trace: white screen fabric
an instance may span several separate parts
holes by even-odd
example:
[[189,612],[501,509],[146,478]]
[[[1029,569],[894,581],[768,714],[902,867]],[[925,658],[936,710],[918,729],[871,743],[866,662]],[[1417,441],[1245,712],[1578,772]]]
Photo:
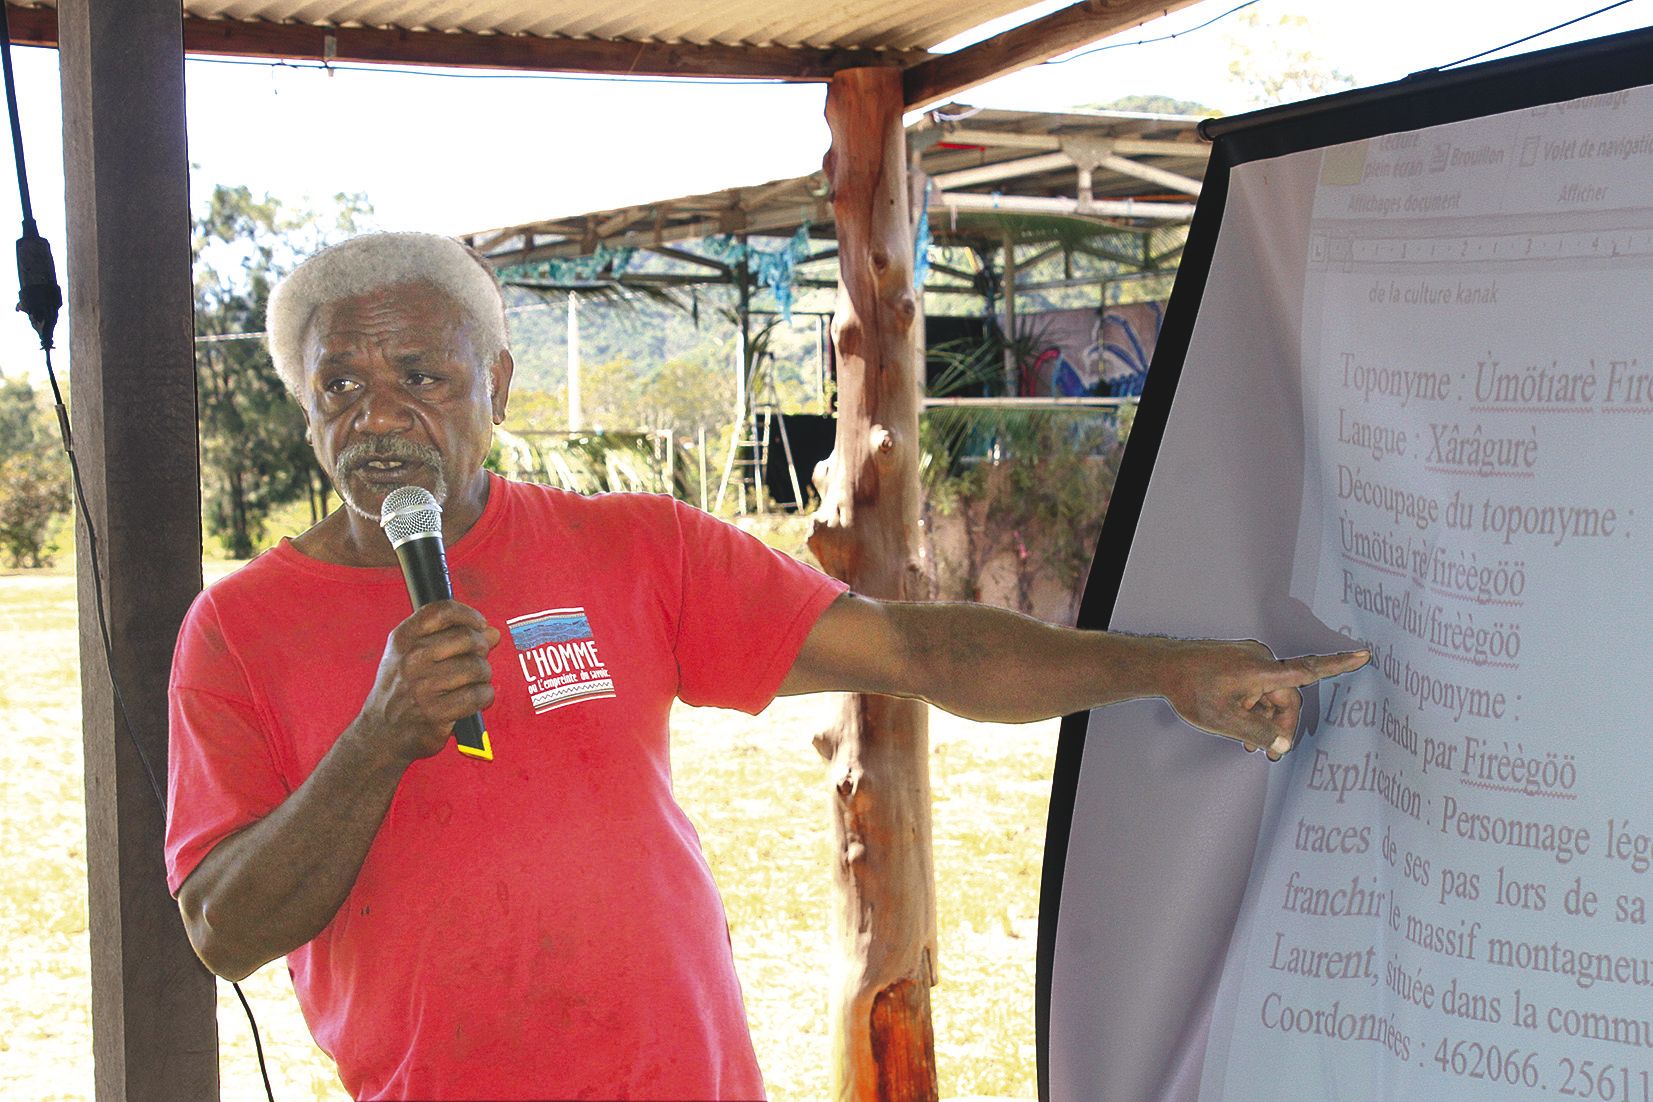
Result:
[[1582,1099],[1653,1102],[1653,839],[1652,668],[1653,424],[1653,88],[1639,87],[1247,161],[1230,169],[1220,231],[1109,622],[1124,631],[1264,639],[1282,655],[1368,644],[1378,657],[1370,667],[1306,694],[1307,728],[1296,751],[1276,766],[1182,726],[1158,703],[1100,709],[1089,716],[1062,873],[1049,991],[1047,1097],[1055,1102]]

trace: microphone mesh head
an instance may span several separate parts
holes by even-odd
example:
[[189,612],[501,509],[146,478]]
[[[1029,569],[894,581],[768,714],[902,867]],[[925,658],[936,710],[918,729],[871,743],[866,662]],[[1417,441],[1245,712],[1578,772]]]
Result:
[[381,526],[386,532],[393,547],[399,547],[409,540],[422,537],[439,536],[441,532],[441,507],[432,493],[423,487],[410,485],[397,488],[384,498],[381,510]]

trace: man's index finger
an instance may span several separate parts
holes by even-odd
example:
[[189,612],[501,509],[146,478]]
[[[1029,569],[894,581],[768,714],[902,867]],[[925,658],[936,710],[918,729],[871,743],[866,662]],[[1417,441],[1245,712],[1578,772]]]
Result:
[[1327,678],[1351,672],[1365,666],[1370,660],[1371,654],[1367,649],[1321,655],[1309,655],[1283,660],[1278,663],[1279,685],[1301,688]]

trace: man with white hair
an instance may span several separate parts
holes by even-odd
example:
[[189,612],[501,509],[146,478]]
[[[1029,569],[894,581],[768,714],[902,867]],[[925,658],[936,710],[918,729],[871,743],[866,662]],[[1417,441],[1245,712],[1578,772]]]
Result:
[[[969,718],[1025,722],[1136,697],[1164,697],[1187,722],[1278,758],[1294,741],[1302,685],[1359,667],[1365,653],[1277,661],[1258,643],[1193,642],[1061,629],[982,605],[887,603],[864,598],[701,512],[657,495],[581,496],[503,480],[483,470],[493,427],[504,419],[512,372],[499,289],[478,257],[445,237],[397,233],[358,238],[316,255],[276,289],[268,316],[273,361],[303,410],[316,454],[347,506],[212,586],[194,603],[180,636],[172,677],[167,872],[195,949],[212,971],[234,980],[285,954],[307,1022],[355,1098],[762,1098],[721,905],[690,824],[671,794],[667,718],[674,699],[759,711],[776,695],[836,690],[918,697]],[[408,614],[397,558],[377,522],[385,495],[412,484],[438,496],[456,597]],[[484,710],[495,760],[441,753],[457,720]]]

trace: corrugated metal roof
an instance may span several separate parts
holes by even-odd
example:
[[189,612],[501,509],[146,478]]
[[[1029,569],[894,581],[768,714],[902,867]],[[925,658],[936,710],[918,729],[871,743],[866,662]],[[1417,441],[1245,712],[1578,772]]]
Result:
[[[195,18],[247,22],[531,35],[555,38],[589,38],[641,42],[831,48],[926,49],[994,19],[1028,8],[1028,0],[820,0],[809,3],[768,0],[540,0],[184,0],[184,13]],[[56,7],[56,0],[39,0],[31,6]]]
[[[938,103],[977,85],[1168,14],[1197,0],[1078,0],[1055,10],[1021,0],[820,0],[813,4],[748,0],[449,0],[182,0],[185,53],[299,59],[315,62],[419,65],[717,79],[825,81],[854,68],[893,67],[901,71],[901,95],[909,108]],[[58,46],[56,0],[38,0],[30,6],[10,4],[13,42]],[[934,53],[936,46],[964,41],[972,44],[945,53]]]

